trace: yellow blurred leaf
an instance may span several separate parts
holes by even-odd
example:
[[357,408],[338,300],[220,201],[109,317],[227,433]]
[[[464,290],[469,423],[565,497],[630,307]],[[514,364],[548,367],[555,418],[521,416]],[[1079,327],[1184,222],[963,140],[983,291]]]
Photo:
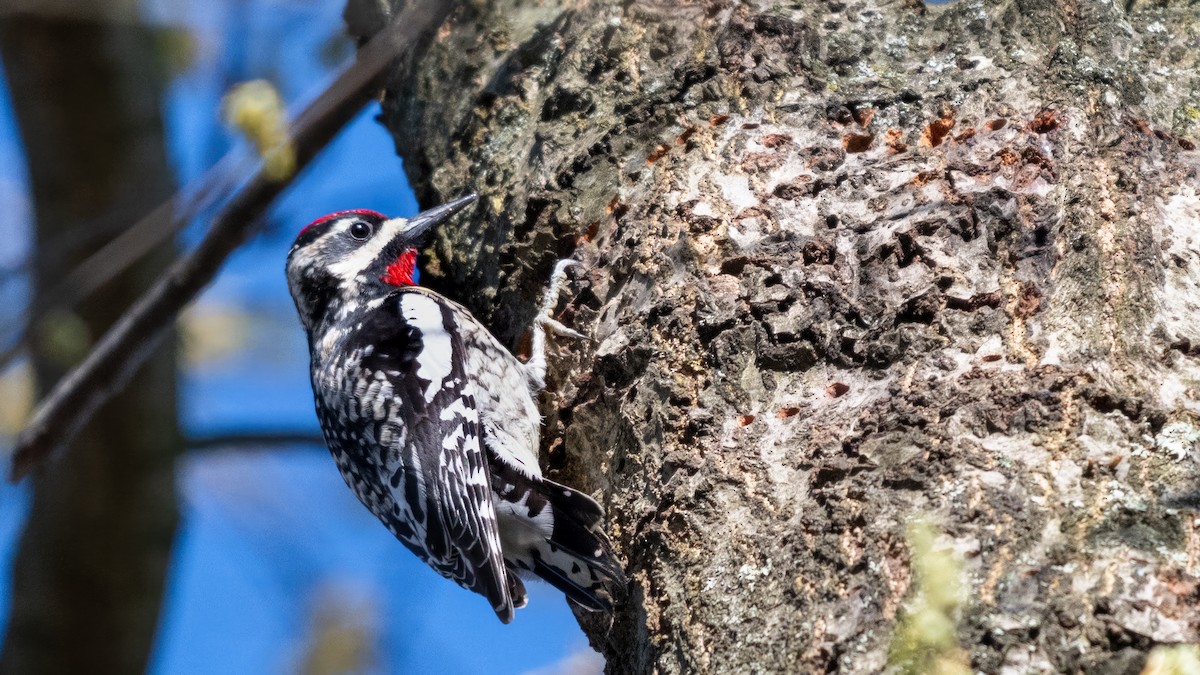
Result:
[[950,549],[937,546],[938,530],[926,520],[916,520],[908,526],[908,536],[914,585],[913,594],[896,627],[889,653],[889,665],[897,672],[909,675],[936,673],[942,675],[968,675],[970,671],[968,655],[958,644],[956,613],[962,601],[961,563]]
[[181,315],[179,323],[183,347],[183,358],[186,365],[192,367],[207,365],[229,357],[244,347],[248,340],[251,328],[251,317],[240,309],[229,307],[215,307],[207,305],[189,309]]
[[281,181],[290,177],[295,170],[296,162],[295,153],[287,129],[287,117],[286,108],[277,90],[267,80],[253,80],[235,86],[225,97],[222,103],[222,113],[226,123],[240,130],[256,148],[262,160],[264,171],[271,180]]
[[342,596],[335,585],[330,585],[321,590],[310,618],[309,636],[299,670],[302,675],[338,675],[371,672],[377,669],[379,632],[378,607],[366,597],[355,598]]
[[1142,672],[1142,675],[1200,675],[1200,645],[1186,645],[1162,646],[1155,648],[1151,653]]
[[0,433],[14,437],[22,429],[30,414],[34,400],[35,390],[32,368],[26,363],[12,368],[0,378],[0,399],[3,403],[0,407]]
[[90,331],[86,323],[75,313],[64,310],[50,312],[41,322],[37,329],[38,349],[48,361],[59,367],[68,368],[76,364],[87,354],[92,342]]

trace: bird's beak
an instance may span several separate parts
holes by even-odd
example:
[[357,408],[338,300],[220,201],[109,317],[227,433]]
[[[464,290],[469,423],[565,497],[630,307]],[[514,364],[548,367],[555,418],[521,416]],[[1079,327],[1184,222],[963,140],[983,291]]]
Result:
[[420,213],[408,219],[395,219],[384,222],[385,226],[399,224],[404,235],[414,240],[418,240],[434,226],[447,220],[477,199],[477,194],[470,195]]

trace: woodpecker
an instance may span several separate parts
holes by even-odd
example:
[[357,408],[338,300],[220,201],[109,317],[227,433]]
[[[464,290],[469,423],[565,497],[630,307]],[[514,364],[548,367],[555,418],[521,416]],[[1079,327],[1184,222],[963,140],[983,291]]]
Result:
[[587,494],[544,478],[538,463],[538,437],[541,420],[533,398],[544,386],[546,332],[583,337],[551,318],[571,261],[557,264],[535,320],[531,357],[523,364],[462,306],[418,284],[417,252],[429,230],[475,200],[474,194],[409,218],[389,218],[370,210],[341,211],[320,218],[301,230],[289,252],[286,267],[289,288],[309,342],[315,407],[326,443],[345,482],[365,506],[411,551],[442,575],[485,597],[504,624],[528,600],[522,578],[540,577],[563,592],[576,606],[595,611],[612,611],[614,598],[625,588],[625,578],[601,525],[604,511]]

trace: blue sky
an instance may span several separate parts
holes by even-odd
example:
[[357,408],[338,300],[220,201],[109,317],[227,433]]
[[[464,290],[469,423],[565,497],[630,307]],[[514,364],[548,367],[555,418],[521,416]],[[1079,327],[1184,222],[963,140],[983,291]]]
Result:
[[[264,673],[293,671],[302,657],[315,612],[333,612],[377,637],[378,672],[553,673],[578,662],[589,650],[560,593],[540,583],[530,586],[530,604],[510,626],[500,624],[484,600],[437,576],[399,544],[349,493],[323,448],[293,448],[274,451],[208,451],[187,457],[178,474],[183,510],[151,673]],[[294,232],[322,213],[348,208],[372,208],[393,215],[413,214],[417,208],[386,131],[373,120],[379,109],[374,103],[346,129],[272,211],[267,232],[239,251],[193,310],[201,323],[210,315],[234,314],[249,326],[236,348],[183,371],[180,416],[188,432],[203,434],[237,431],[317,429],[307,375],[307,353],[282,276],[283,260]],[[147,4],[146,15],[160,25],[186,28],[193,38],[192,61],[172,83],[165,111],[172,163],[181,181],[193,180],[235,143],[217,121],[220,96],[233,82],[260,77],[270,78],[293,105],[315,95],[333,74],[321,54],[339,50],[342,0],[284,1],[156,0]],[[0,94],[0,203],[11,217],[0,221],[0,237],[15,244],[0,251],[0,268],[16,265],[28,252],[29,209],[20,143],[5,88]],[[26,508],[26,487],[3,486],[0,491],[0,623],[6,618],[12,557]],[[21,297],[22,284],[9,284],[0,291],[0,302]],[[203,222],[183,237],[193,241]]]

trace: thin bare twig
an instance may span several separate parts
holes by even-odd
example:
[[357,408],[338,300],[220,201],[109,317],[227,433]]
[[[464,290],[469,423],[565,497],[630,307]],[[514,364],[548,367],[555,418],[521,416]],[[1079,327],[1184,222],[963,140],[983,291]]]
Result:
[[193,451],[235,450],[257,449],[280,446],[309,446],[326,447],[324,438],[320,432],[290,431],[268,431],[266,432],[251,432],[227,433],[190,437],[185,441],[186,450]]
[[[17,439],[10,476],[16,482],[46,460],[57,449],[70,440],[104,402],[117,392],[146,360],[182,308],[211,281],[226,258],[259,226],[259,217],[288,184],[268,179],[261,170],[233,195],[198,246],[180,259],[124,313],[81,363],[62,378],[36,408],[31,421]],[[449,14],[453,3],[446,0],[426,0],[410,5],[360,51],[358,61],[331,84],[328,90],[299,114],[293,124],[292,140],[296,153],[296,169],[299,173],[376,92],[381,74],[401,53],[415,48],[423,37],[430,37]]]
[[[82,262],[46,293],[38,307],[30,307],[9,321],[18,328],[10,344],[0,349],[0,373],[23,352],[31,330],[53,310],[74,305],[98,290],[166,239],[180,231],[201,213],[216,204],[236,187],[239,175],[246,175],[236,169],[245,154],[234,150],[225,156],[202,176],[190,194],[176,194],[109,241]],[[23,267],[19,271],[27,274],[27,269]]]

